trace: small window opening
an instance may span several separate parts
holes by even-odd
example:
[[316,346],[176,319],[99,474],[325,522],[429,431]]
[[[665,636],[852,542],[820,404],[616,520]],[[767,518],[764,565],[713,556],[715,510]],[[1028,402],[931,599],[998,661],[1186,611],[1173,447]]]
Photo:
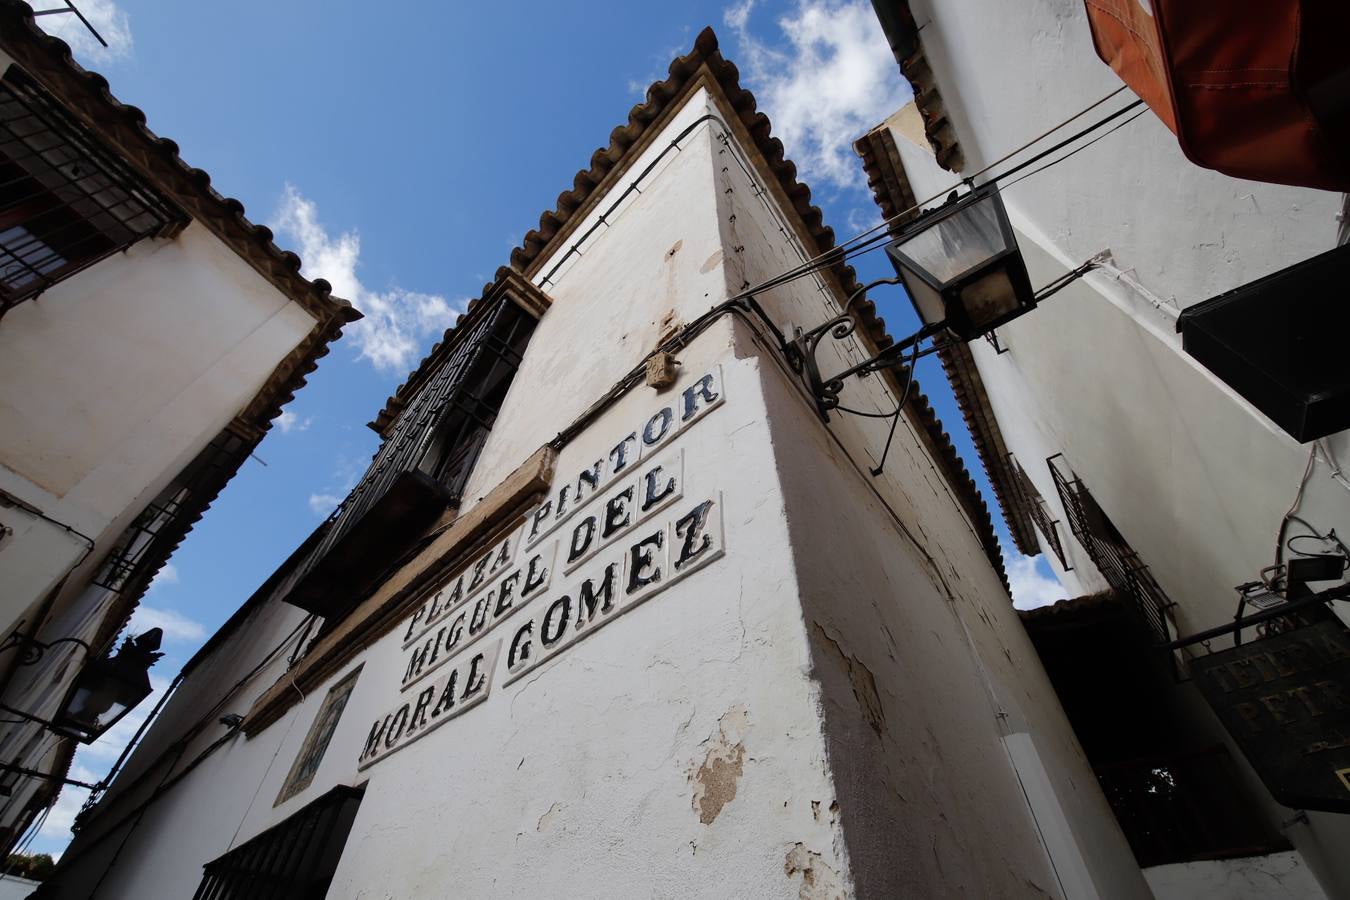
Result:
[[179,229],[188,217],[109,151],[51,95],[17,67],[11,66],[0,81],[0,314],[85,267],[150,235],[169,235]]

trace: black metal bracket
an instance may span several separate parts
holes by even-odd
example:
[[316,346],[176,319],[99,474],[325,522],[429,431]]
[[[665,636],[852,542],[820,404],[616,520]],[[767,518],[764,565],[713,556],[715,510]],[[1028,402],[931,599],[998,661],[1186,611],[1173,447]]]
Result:
[[1233,634],[1244,628],[1282,617],[1305,608],[1322,605],[1335,600],[1350,600],[1350,583],[1291,601],[1279,606],[1243,617],[1225,625],[1213,628],[1163,644],[1155,644],[1156,649],[1176,650],[1216,638]]
[[92,652],[89,644],[80,639],[70,637],[62,638],[46,643],[34,639],[15,630],[0,643],[0,652],[18,648],[20,652],[18,660],[19,665],[34,665],[40,661],[48,650],[60,643],[71,643],[76,644],[84,648],[86,655]]
[[894,277],[878,280],[862,286],[851,295],[840,314],[807,331],[799,330],[792,339],[785,342],[784,350],[790,367],[801,377],[812,396],[823,420],[828,421],[830,411],[840,407],[839,398],[847,378],[869,374],[902,365],[907,351],[946,329],[946,323],[938,323],[925,326],[916,333],[889,346],[872,357],[827,378],[821,375],[817,354],[826,336],[840,342],[854,334],[858,322],[849,314],[853,303],[873,287],[885,284],[900,284],[900,278]]

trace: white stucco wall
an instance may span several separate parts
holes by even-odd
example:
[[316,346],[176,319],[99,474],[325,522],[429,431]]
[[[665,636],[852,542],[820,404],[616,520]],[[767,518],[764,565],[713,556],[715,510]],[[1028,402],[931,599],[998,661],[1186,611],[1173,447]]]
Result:
[[[832,422],[837,442],[746,325],[724,317],[680,352],[680,381],[664,393],[640,385],[604,412],[560,453],[552,496],[707,373],[717,371],[725,399],[644,459],[683,459],[681,498],[652,523],[715,497],[725,553],[620,617],[602,620],[517,680],[509,677],[511,637],[606,558],[607,550],[572,571],[556,560],[551,582],[438,672],[500,642],[486,699],[363,768],[358,760],[373,724],[397,707],[408,656],[401,627],[379,639],[254,738],[235,737],[147,810],[97,896],[179,897],[193,892],[204,864],[291,815],[336,784],[365,784],[365,793],[329,897],[606,896],[774,897],[1027,895],[1086,896],[1060,887],[1084,882],[1103,897],[1148,894],[973,529],[908,424],[902,425],[883,480],[859,470],[878,456],[886,429],[874,420]],[[749,280],[796,263],[795,252],[736,164],[713,123],[695,133],[547,290],[555,302],[539,326],[466,493],[471,505],[601,395],[653,347],[666,317],[685,324]],[[61,896],[83,897],[103,874],[122,835],[96,838],[147,795],[161,775],[130,783],[220,691],[246,673],[299,619],[285,607],[260,611],[189,678],[90,824],[71,846]],[[352,696],[310,788],[272,805],[330,685],[363,665]],[[809,326],[831,311],[826,298],[804,280],[766,300],[773,315]],[[219,711],[238,711],[285,674],[278,661]],[[701,93],[652,142],[657,148],[710,107]],[[849,396],[878,410],[894,400],[874,377]],[[179,755],[180,769],[222,731],[211,725]],[[583,511],[539,546],[567,540]],[[620,549],[651,526],[643,524],[618,539]],[[1027,782],[1036,775],[1040,800],[1029,804]]]
[[[1075,834],[1088,883],[1106,897],[1147,896],[1139,873],[972,525],[908,419],[902,419],[881,477],[871,476],[887,440],[888,420],[835,414],[825,429],[781,368],[766,366],[776,457],[785,491],[805,621],[825,699],[826,728],[855,875],[863,896],[987,895],[1038,888],[1073,897],[1074,874],[1061,846],[1051,852],[1063,888],[1046,866],[1039,838],[1062,826]],[[727,247],[743,247],[726,262],[728,286],[755,284],[802,261],[798,252],[727,147],[717,158],[719,211]],[[816,279],[802,278],[758,296],[780,327],[811,328],[838,313]],[[1060,810],[1030,812],[1021,781],[1004,741],[1027,733],[1046,768]],[[893,410],[897,399],[881,378],[851,379],[840,400],[850,408],[878,412]],[[823,347],[819,357],[825,374],[864,357],[852,339]],[[948,768],[948,777],[934,777],[933,764]]]
[[[1180,634],[1191,633],[1230,621],[1238,600],[1233,588],[1275,561],[1275,532],[1292,502],[1310,454],[1180,351],[1175,311],[1332,248],[1340,195],[1233,179],[1188,163],[1173,136],[1152,113],[1147,113],[1065,161],[1004,189],[1003,195],[1035,288],[1107,249],[1120,271],[1091,273],[997,333],[1010,352],[998,356],[983,340],[971,345],[1005,440],[1053,511],[1074,570],[1066,573],[1049,552],[1046,557],[1072,596],[1106,586],[1070,531],[1045,460],[1058,452],[1083,481],[1177,605],[1174,611]],[[1121,86],[1093,49],[1082,4],[1068,0],[1030,0],[994,6],[969,0],[911,3],[937,85],[966,159],[965,174],[972,173]],[[1350,891],[1350,871],[1334,848],[1350,840],[1346,817],[1313,813],[1310,826],[1294,825],[1286,832],[1330,893]],[[1298,512],[1321,530],[1350,528],[1350,495],[1319,460]],[[926,145],[889,119],[909,180],[920,199],[949,189],[960,176],[939,169]],[[994,169],[998,172],[1135,98],[1127,89],[1050,138]],[[1344,432],[1326,440],[1335,456],[1350,457],[1350,438]],[[1292,817],[1258,788],[1275,823]],[[1204,727],[1219,729],[1206,713]]]
[[[81,571],[93,570],[112,541],[146,503],[253,398],[280,361],[315,325],[313,317],[278,291],[195,221],[174,240],[147,240],[89,267],[7,313],[0,331],[0,488],[98,542]],[[0,545],[0,619],[11,624],[79,559],[86,545],[55,526],[15,509],[4,509],[0,517],[16,534]]]
[[0,875],[0,900],[22,900],[30,895],[42,883],[11,875]]
[[1320,900],[1327,896],[1298,855],[1292,851],[1261,856],[1222,860],[1203,861],[1152,867],[1143,871],[1157,900]]

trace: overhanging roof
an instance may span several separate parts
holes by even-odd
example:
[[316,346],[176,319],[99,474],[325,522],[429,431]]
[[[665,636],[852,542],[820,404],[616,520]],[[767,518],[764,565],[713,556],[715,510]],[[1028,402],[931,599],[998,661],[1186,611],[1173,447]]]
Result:
[[[322,279],[309,280],[300,274],[300,256],[275,246],[270,229],[250,222],[240,201],[219,195],[205,171],[189,166],[179,155],[177,144],[148,130],[144,112],[120,101],[111,93],[107,79],[78,65],[64,41],[44,33],[35,23],[32,8],[20,0],[0,0],[0,48],[59,101],[64,110],[86,127],[97,140],[192,217],[275,288],[317,320],[311,330],[273,370],[261,388],[227,426],[246,443],[237,463],[241,463],[315,368],[346,324],[362,317],[347,300],[332,296],[330,284]],[[154,551],[159,562],[151,562],[136,584],[130,584],[116,603],[108,609],[93,642],[96,647],[110,642],[129,620],[149,582],[237,470],[238,464],[221,472],[204,491],[184,507],[172,541]]]
[[36,24],[30,6],[20,0],[0,0],[0,47],[65,105],[66,109],[96,133],[99,138],[156,187],[180,205],[277,288],[320,320],[352,321],[362,316],[348,301],[332,296],[330,284],[322,279],[309,280],[300,274],[301,260],[295,253],[277,248],[267,227],[252,223],[245,217],[243,204],[236,199],[223,197],[212,188],[209,173],[189,165],[179,156],[177,143],[152,133],[145,125],[146,115],[137,107],[121,103],[111,92],[107,79],[78,65],[66,43],[42,31]]

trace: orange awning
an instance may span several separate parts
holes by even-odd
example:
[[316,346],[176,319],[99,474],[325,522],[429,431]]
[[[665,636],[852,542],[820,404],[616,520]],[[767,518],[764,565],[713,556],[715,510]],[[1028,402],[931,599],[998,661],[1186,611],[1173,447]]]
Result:
[[1185,155],[1194,163],[1235,177],[1338,191],[1350,191],[1350,55],[1345,42],[1350,32],[1349,0],[1229,0],[1221,5],[1184,0],[1085,0],[1097,52],[1176,134]]

